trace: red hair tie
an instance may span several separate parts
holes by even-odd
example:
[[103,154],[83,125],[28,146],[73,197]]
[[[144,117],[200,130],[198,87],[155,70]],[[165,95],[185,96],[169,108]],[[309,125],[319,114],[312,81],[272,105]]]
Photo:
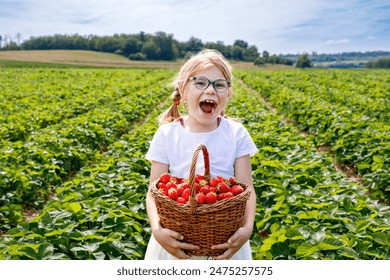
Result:
[[181,105],[180,104],[180,100],[176,100],[175,102],[174,100],[174,105],[177,106]]

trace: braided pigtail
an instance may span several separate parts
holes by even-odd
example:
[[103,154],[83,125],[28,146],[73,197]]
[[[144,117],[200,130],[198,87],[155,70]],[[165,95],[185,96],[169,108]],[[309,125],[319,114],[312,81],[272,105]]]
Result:
[[178,88],[176,87],[175,91],[173,92],[171,96],[173,104],[164,112],[159,116],[159,124],[161,125],[166,123],[175,121],[181,118],[181,115],[178,109],[178,107],[180,104],[181,96]]

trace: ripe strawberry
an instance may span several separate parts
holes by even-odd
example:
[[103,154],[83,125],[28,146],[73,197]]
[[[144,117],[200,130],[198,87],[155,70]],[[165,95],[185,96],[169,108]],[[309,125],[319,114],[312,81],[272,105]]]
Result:
[[231,191],[233,194],[235,196],[243,192],[244,192],[244,188],[242,186],[238,185],[234,185],[231,189]]
[[208,185],[204,185],[206,186],[202,186],[200,189],[200,193],[201,192],[206,195],[206,194],[210,192],[210,187]]
[[165,195],[168,196],[168,192],[164,189],[159,189],[160,192]]
[[179,184],[184,188],[182,189],[190,188],[190,184],[187,182],[183,182]]
[[174,177],[176,181],[176,184],[181,184],[183,180],[183,178],[178,177]]
[[168,190],[168,195],[171,199],[176,200],[177,200],[178,196],[177,190],[174,188],[172,188]]
[[200,183],[194,183],[194,185],[196,192],[199,192],[201,187],[199,184]]
[[236,185],[237,183],[236,179],[233,177],[232,177],[228,179],[230,184],[230,186]]
[[221,176],[217,176],[215,177],[220,183],[225,182],[225,178]]
[[210,185],[209,190],[209,192],[212,192],[217,193],[217,188],[215,187],[211,187]]
[[183,204],[184,204],[188,201],[186,200],[182,197],[179,196],[176,200],[176,202]]
[[219,201],[225,198],[225,193],[219,193],[217,196],[217,200]]
[[178,185],[176,189],[178,193],[178,196],[181,196],[184,190],[183,186],[182,185]]
[[204,176],[199,174],[196,174],[195,177],[195,182],[198,183],[202,180],[204,180]]
[[225,193],[224,194],[224,199],[227,199],[235,197],[234,196],[232,192],[227,192]]
[[206,196],[202,193],[198,193],[196,196],[196,198],[198,202],[198,204],[204,204],[206,201]]
[[230,191],[232,189],[225,183],[220,183],[219,192],[221,193],[225,193]]
[[158,184],[158,189],[165,189],[166,185],[164,183],[160,182]]
[[188,201],[190,194],[190,190],[191,189],[187,188],[185,189],[184,189],[182,194],[181,196],[187,201]]
[[207,185],[208,185],[208,184],[207,180],[203,179],[198,182],[201,187]]
[[214,193],[210,192],[206,194],[206,203],[211,204],[211,203],[215,203],[217,200],[217,195]]
[[169,182],[167,183],[166,184],[166,188],[164,189],[170,190],[168,189],[175,188],[176,190],[177,186],[175,183]]
[[217,185],[221,182],[216,178],[212,178],[210,181],[209,185],[212,187],[217,187]]
[[160,176],[160,180],[161,182],[166,184],[167,183],[169,182],[171,178],[170,174],[166,173],[165,173]]

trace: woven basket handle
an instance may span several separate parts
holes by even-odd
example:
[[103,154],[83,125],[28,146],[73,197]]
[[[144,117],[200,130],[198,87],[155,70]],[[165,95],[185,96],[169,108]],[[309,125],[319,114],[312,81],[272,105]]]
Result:
[[205,180],[210,180],[210,172],[209,155],[206,147],[202,144],[200,144],[195,150],[193,154],[192,160],[189,177],[190,189],[190,194],[189,203],[190,207],[189,210],[189,214],[194,214],[198,203],[197,202],[196,195],[195,180],[196,166],[198,158],[198,156],[201,150],[203,152],[204,160],[204,164],[205,168],[204,175]]

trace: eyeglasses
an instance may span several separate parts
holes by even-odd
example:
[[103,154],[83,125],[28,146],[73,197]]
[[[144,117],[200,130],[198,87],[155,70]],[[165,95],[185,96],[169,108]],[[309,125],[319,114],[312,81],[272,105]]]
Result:
[[195,87],[200,90],[204,90],[208,88],[211,83],[216,92],[223,93],[231,86],[231,83],[228,81],[224,79],[218,79],[213,82],[212,82],[208,79],[207,78],[202,76],[197,76],[199,77],[193,77],[188,80],[193,80],[194,82]]

